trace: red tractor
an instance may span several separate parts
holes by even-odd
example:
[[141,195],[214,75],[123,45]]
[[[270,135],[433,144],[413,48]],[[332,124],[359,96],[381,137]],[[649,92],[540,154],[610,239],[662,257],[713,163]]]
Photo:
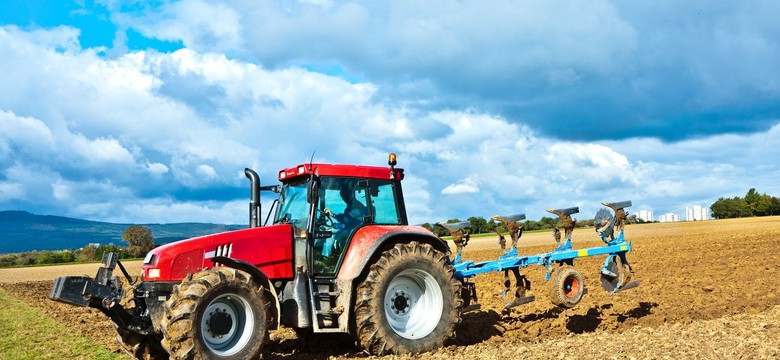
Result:
[[[448,245],[426,229],[408,224],[401,183],[403,170],[395,167],[395,155],[391,153],[388,167],[318,164],[304,164],[282,170],[277,174],[281,185],[261,186],[258,175],[248,168],[244,172],[251,182],[249,228],[185,240],[157,247],[144,258],[141,280],[134,283],[114,254],[106,254],[96,277],[72,276],[56,278],[50,296],[53,300],[100,309],[116,324],[120,341],[137,357],[169,357],[177,359],[250,359],[260,356],[269,331],[284,325],[301,333],[342,333],[351,335],[362,349],[374,355],[423,352],[442,346],[445,340],[454,336],[464,302],[469,296],[463,279],[457,277],[450,259]],[[260,191],[278,192],[265,226],[261,226]],[[125,289],[113,273],[117,264],[131,286]]]

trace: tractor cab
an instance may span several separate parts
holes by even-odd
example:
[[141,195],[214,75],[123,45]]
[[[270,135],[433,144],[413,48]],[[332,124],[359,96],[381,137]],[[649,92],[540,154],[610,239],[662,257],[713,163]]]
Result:
[[306,250],[310,256],[296,256],[299,267],[305,259],[310,274],[317,276],[335,276],[352,238],[356,231],[367,225],[406,225],[407,221],[400,183],[404,170],[394,168],[345,165],[319,164],[304,164],[296,167],[285,169],[279,172],[279,180],[282,184],[279,199],[274,211],[273,224],[291,224],[296,242],[296,250]]

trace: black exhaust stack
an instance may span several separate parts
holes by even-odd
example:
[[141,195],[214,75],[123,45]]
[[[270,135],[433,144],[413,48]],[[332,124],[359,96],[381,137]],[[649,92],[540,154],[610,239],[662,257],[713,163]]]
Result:
[[260,227],[260,219],[259,217],[261,213],[260,192],[260,182],[259,177],[256,172],[248,168],[245,168],[245,175],[250,181],[250,192],[249,215],[249,227],[251,228]]

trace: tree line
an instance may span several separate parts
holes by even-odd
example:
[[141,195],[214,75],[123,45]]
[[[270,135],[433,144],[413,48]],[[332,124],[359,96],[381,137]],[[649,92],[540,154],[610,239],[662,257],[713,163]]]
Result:
[[5,254],[0,254],[0,268],[7,267],[13,267],[80,262],[90,262],[101,261],[104,253],[111,252],[118,253],[120,259],[142,258],[149,251],[155,247],[154,239],[151,231],[148,227],[142,226],[134,225],[127,228],[122,236],[122,241],[127,243],[127,246],[116,245],[112,244],[88,244],[82,248],[77,250],[39,251],[33,251],[21,253]]
[[744,198],[740,197],[726,198],[721,197],[713,203],[710,207],[713,217],[717,219],[762,216],[780,215],[780,198],[765,194],[761,194],[754,188],[749,189]]

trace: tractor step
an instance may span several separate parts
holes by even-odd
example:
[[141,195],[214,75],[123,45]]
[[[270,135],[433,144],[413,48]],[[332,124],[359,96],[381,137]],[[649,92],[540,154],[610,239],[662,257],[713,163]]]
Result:
[[341,295],[341,291],[327,291],[323,292],[317,292],[313,293],[313,296],[317,298],[335,298]]
[[317,315],[332,316],[336,316],[340,315],[344,312],[343,308],[339,307],[334,308],[325,310],[317,310],[316,313]]

